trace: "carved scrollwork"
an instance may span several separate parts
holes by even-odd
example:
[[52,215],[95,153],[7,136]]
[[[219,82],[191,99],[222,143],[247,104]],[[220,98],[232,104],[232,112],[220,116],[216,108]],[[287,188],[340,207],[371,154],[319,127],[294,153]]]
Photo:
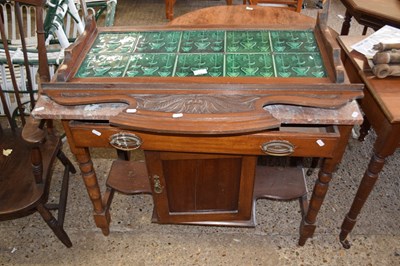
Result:
[[189,95],[131,95],[137,100],[138,108],[148,110],[162,112],[187,113],[197,114],[216,113],[230,113],[245,112],[254,110],[254,103],[260,98],[259,96],[227,95],[196,95],[193,94]]

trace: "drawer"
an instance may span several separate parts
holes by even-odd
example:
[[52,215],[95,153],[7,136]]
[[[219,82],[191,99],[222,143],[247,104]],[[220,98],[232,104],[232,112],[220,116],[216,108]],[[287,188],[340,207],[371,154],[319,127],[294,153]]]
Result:
[[233,154],[250,155],[266,155],[264,154],[279,156],[322,157],[331,157],[335,149],[340,138],[340,135],[336,126],[316,127],[282,127],[277,130],[235,135],[175,135],[161,134],[137,131],[122,130],[107,124],[91,123],[86,123],[74,121],[69,124],[76,146],[81,147],[112,147],[110,144],[110,138],[118,133],[133,134],[139,139],[141,143],[139,148],[144,150],[203,153]]

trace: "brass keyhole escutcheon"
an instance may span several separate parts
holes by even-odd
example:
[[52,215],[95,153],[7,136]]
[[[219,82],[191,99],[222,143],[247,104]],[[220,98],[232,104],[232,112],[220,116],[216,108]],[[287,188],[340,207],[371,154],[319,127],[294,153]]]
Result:
[[154,192],[158,194],[162,193],[162,188],[160,180],[160,177],[157,175],[153,175],[154,188]]

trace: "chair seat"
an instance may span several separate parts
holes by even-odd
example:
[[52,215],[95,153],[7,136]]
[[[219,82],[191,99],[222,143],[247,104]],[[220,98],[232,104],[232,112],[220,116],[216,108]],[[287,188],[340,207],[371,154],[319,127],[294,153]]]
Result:
[[[5,220],[9,219],[9,214],[13,213],[13,218],[17,212],[21,216],[28,214],[27,210],[31,209],[40,203],[44,203],[47,201],[45,188],[50,186],[41,185],[36,184],[32,169],[31,164],[31,159],[30,146],[21,138],[21,129],[17,129],[15,133],[8,129],[3,129],[0,133],[0,146],[1,150],[0,161],[0,220]],[[43,162],[43,182],[50,182],[51,170],[50,168],[61,146],[61,142],[59,138],[50,134],[45,143],[41,146],[41,150]],[[7,150],[11,150],[11,153],[7,156],[2,153]]]

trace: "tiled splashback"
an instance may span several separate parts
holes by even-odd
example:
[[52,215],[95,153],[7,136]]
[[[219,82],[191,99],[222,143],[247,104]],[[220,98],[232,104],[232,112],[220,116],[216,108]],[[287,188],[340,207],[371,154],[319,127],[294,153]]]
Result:
[[194,30],[192,31],[167,31],[110,33],[104,32],[99,35],[78,71],[76,77],[182,77],[197,76],[230,77],[326,77],[326,72],[312,30],[300,31],[280,31],[240,30],[236,31],[210,30]]

